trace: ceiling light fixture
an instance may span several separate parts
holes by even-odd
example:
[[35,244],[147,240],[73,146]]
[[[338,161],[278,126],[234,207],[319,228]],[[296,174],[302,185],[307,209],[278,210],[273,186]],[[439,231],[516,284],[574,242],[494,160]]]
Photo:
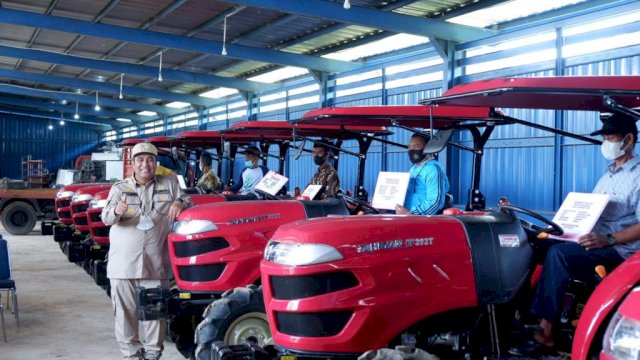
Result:
[[59,120],[59,122],[60,126],[64,126],[65,124],[64,115],[65,114],[61,112],[60,122]]
[[343,6],[343,8],[348,10],[349,9],[351,8],[350,0],[345,0]]
[[160,55],[159,68],[158,77],[158,81],[161,82],[163,81],[162,72],[162,71],[163,53],[161,52],[158,54]]
[[73,117],[74,117],[74,119],[78,120],[80,117],[78,113],[78,102],[76,102],[76,108],[75,113]]
[[224,17],[223,30],[223,43],[221,55],[225,56],[227,55],[226,42],[227,23],[227,16]]
[[100,105],[99,104],[99,95],[97,90],[96,92],[96,98],[94,110],[96,111],[100,111],[101,109]]
[[51,120],[49,121],[48,130],[53,130],[53,125],[51,124]]
[[124,73],[121,73],[120,80],[119,98],[119,99],[123,99],[123,83]]

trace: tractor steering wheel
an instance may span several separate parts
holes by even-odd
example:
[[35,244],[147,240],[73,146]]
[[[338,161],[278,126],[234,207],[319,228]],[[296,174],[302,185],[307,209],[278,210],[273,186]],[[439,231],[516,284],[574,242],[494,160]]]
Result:
[[346,195],[342,193],[337,193],[337,197],[341,199],[347,203],[355,206],[353,213],[357,214],[361,210],[365,210],[370,212],[374,214],[379,214],[379,211],[367,202],[363,200],[358,199],[354,197]]
[[545,232],[549,234],[559,236],[564,234],[564,230],[560,226],[554,222],[546,218],[539,214],[532,211],[515,205],[508,204],[503,206],[499,209],[506,210],[521,213],[532,217],[537,220],[550,226],[551,229],[538,226],[534,224],[529,223],[524,227],[529,227],[532,231],[538,234]]
[[276,196],[272,195],[264,191],[256,189],[253,190],[257,193],[257,194],[261,196],[266,200],[279,200],[281,199]]

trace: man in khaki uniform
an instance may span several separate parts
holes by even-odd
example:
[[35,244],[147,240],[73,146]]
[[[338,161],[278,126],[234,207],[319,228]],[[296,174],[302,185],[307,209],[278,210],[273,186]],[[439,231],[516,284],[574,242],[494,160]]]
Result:
[[167,288],[171,272],[170,267],[167,240],[173,221],[182,210],[191,205],[191,199],[186,195],[181,193],[178,183],[167,175],[155,175],[157,150],[153,144],[141,143],[134,146],[132,153],[134,174],[130,177],[114,184],[110,191],[107,204],[102,213],[102,220],[107,225],[111,225],[107,272],[111,286],[111,294],[115,318],[115,334],[124,359],[158,359],[161,355],[166,328],[166,320],[148,321],[142,322],[143,334],[138,334],[139,323],[136,311],[136,287],[154,288],[160,286]]
[[203,152],[200,157],[199,164],[202,174],[197,183],[197,186],[203,187],[206,190],[211,191],[215,191],[220,190],[221,186],[220,181],[218,177],[215,173],[212,167],[212,158],[209,153]]

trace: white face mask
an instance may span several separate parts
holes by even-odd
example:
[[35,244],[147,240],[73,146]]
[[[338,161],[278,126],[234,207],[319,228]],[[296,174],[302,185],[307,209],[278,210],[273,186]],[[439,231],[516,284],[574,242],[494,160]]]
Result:
[[613,142],[606,140],[603,141],[601,145],[601,152],[604,158],[608,160],[614,160],[624,155],[625,153],[625,149],[621,149],[623,143],[626,138],[626,135],[621,142]]

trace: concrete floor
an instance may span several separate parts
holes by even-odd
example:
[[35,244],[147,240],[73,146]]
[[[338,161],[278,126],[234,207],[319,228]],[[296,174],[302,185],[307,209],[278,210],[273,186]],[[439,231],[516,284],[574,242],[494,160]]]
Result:
[[[51,236],[41,236],[39,224],[30,235],[22,236],[9,235],[0,225],[0,233],[9,243],[13,274],[18,291],[20,318],[20,326],[16,327],[16,322],[11,313],[5,308],[5,320],[7,327],[7,342],[3,342],[0,334],[0,360],[85,359],[119,359],[120,355],[115,338],[113,326],[113,316],[110,300],[102,289],[98,287],[84,270],[75,264],[69,263]],[[172,360],[184,359],[176,350],[174,344],[166,342],[163,359]],[[2,292],[2,300],[6,304],[6,293]]]

